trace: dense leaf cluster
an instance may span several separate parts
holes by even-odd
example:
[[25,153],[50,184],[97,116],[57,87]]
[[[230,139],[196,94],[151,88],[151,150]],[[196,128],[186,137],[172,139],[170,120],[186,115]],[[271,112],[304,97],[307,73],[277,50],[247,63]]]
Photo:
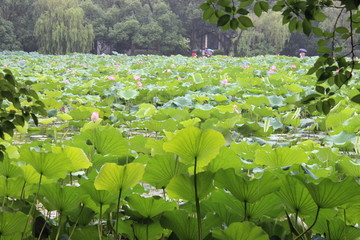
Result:
[[[290,32],[296,31],[301,32],[308,36],[313,34],[319,37],[317,52],[322,54],[308,73],[311,74],[316,73],[318,80],[316,90],[319,94],[313,94],[303,101],[306,102],[315,99],[319,100],[317,104],[318,109],[328,115],[331,108],[335,106],[335,102],[332,97],[338,89],[347,84],[351,78],[354,70],[360,68],[356,56],[355,51],[359,48],[360,42],[359,36],[360,28],[360,13],[359,8],[360,2],[356,0],[329,1],[274,1],[270,2],[249,0],[236,2],[228,0],[208,0],[200,6],[203,11],[203,18],[225,30],[230,29],[241,29],[245,30],[254,26],[252,21],[248,16],[251,8],[258,17],[271,8],[273,11],[282,13],[282,23],[287,24]],[[338,10],[336,19],[330,30],[319,27],[321,22],[324,22],[328,17],[326,10],[330,8]],[[344,47],[338,44],[339,39],[348,45],[347,52],[344,53]],[[347,25],[342,25],[339,20],[345,16],[347,19]],[[360,94],[353,98],[353,101],[360,103]]]
[[[12,137],[17,126],[23,127],[25,123],[32,119],[36,125],[38,123],[38,119],[36,115],[41,114],[43,115],[47,113],[44,108],[44,104],[40,100],[36,92],[31,89],[31,82],[28,82],[24,85],[20,85],[15,79],[11,71],[5,68],[0,74],[0,138],[5,139],[5,134],[8,134],[8,136]],[[0,145],[0,159],[4,158],[3,157],[3,152],[6,148],[2,145]]]

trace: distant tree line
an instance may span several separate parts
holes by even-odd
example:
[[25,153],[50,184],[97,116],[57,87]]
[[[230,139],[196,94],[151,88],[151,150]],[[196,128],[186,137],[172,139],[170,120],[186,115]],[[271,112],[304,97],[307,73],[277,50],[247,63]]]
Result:
[[[0,0],[0,51],[11,50],[36,51],[47,54],[63,54],[75,52],[93,53],[97,54],[117,52],[131,54],[161,54],[165,55],[176,54],[190,55],[191,50],[207,47],[217,49],[217,53],[238,56],[252,56],[262,54],[273,54],[296,55],[298,48],[308,48],[310,55],[315,54],[316,44],[318,40],[316,36],[305,37],[298,33],[290,33],[286,26],[282,26],[280,14],[274,12],[270,12],[260,18],[250,15],[256,28],[245,31],[240,29],[223,31],[213,24],[203,21],[203,12],[199,7],[205,0],[60,0]],[[328,24],[334,21],[330,12]]]

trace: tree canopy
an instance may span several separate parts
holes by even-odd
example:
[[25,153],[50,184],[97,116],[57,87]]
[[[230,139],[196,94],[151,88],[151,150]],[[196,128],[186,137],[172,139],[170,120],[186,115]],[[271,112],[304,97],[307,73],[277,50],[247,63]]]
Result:
[[[326,0],[317,0],[309,1],[305,0],[269,1],[263,1],[245,0],[241,1],[219,0],[206,0],[200,7],[203,11],[203,19],[222,28],[224,30],[246,30],[255,26],[250,16],[253,12],[257,17],[262,17],[263,13],[271,10],[275,12],[280,12],[282,16],[282,24],[287,25],[290,32],[301,32],[308,36],[315,35],[318,37],[317,48],[317,52],[322,55],[317,60],[313,67],[309,70],[309,74],[316,74],[318,81],[317,80],[316,94],[312,94],[305,99],[303,103],[307,103],[318,98],[318,109],[327,114],[336,103],[332,97],[338,89],[345,85],[351,80],[354,69],[360,69],[360,65],[356,57],[356,53],[359,49],[360,41],[358,34],[360,33],[360,21],[359,0],[342,0],[338,1]],[[360,94],[351,99],[360,104]],[[335,21],[325,21],[332,18]]]

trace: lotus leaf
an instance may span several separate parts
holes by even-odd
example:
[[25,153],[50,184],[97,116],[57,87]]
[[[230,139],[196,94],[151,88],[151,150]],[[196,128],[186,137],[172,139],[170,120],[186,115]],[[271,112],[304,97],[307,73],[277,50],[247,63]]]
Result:
[[[194,180],[194,176],[190,176],[186,174],[182,174],[176,176],[171,180],[166,188],[168,195],[172,198],[185,200],[195,202],[195,198],[194,193],[195,193]],[[214,175],[209,172],[202,172],[197,174],[197,186],[198,196],[200,200],[205,198],[210,192],[213,188],[213,183],[212,185]]]
[[255,225],[254,223],[250,222],[235,222],[237,223],[232,223],[227,229],[223,230],[215,230],[213,231],[213,235],[216,239],[229,240],[255,240],[253,239],[262,240],[267,240],[270,238],[262,228]]
[[117,193],[120,191],[126,190],[133,187],[141,180],[144,173],[144,166],[139,163],[130,163],[124,166],[120,166],[114,163],[107,163],[102,166],[98,175],[96,178],[94,183],[97,190],[106,190],[112,193]]
[[290,148],[286,147],[278,147],[273,150],[265,149],[260,149],[256,150],[255,157],[255,163],[259,165],[263,165],[271,167],[284,167],[296,164],[306,163],[308,161],[308,157],[306,153],[300,148],[294,147]]
[[173,154],[167,154],[165,155],[158,155],[150,160],[147,165],[145,169],[143,180],[153,185],[157,188],[165,188],[173,177],[177,175],[187,173],[187,166],[180,162],[174,158]]
[[224,138],[222,134],[216,131],[209,129],[203,131],[198,128],[194,127],[187,127],[187,128],[180,130],[171,141],[164,143],[163,147],[165,151],[174,153],[180,156],[180,161],[186,164],[193,164],[196,160],[200,166],[206,166],[218,153],[221,146],[225,144]]

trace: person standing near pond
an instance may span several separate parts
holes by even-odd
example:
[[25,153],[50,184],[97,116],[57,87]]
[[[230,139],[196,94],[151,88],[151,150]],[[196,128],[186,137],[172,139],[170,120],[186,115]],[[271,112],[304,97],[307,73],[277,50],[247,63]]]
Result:
[[300,53],[299,54],[300,58],[302,58],[306,56],[307,50],[303,48],[300,48],[299,51]]

